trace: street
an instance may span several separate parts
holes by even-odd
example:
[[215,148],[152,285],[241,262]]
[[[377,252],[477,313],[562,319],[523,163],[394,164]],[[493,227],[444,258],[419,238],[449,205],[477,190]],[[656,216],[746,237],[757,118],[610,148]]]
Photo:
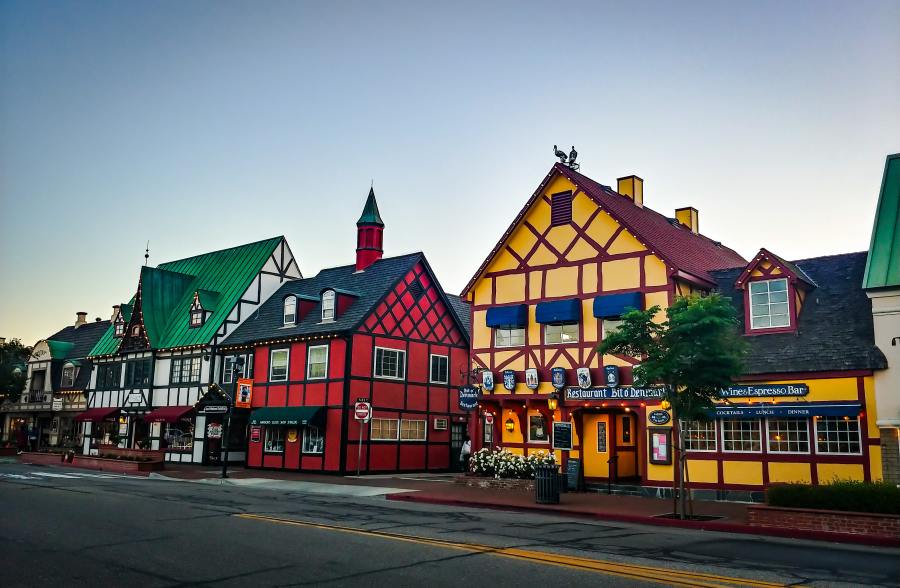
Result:
[[766,586],[804,583],[812,585],[900,585],[900,552],[891,549],[702,532],[528,514],[391,502],[380,496],[362,496],[359,488],[343,487],[332,494],[329,484],[316,493],[168,481],[78,470],[0,463],[0,564],[4,586],[274,586],[328,585],[411,586],[509,585],[526,581],[529,585],[678,586]]

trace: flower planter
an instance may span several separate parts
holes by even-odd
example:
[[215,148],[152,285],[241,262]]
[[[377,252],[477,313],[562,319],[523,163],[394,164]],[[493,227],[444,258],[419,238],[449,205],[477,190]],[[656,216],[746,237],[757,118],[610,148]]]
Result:
[[147,450],[122,448],[112,445],[100,445],[98,449],[99,453],[105,456],[129,458],[131,459],[140,458],[148,458],[154,460],[162,460],[164,457],[164,452],[155,450]]
[[160,459],[151,461],[131,461],[123,459],[112,459],[90,456],[76,455],[71,466],[89,469],[121,473],[148,472],[156,471],[164,469],[164,461]]
[[900,515],[793,508],[754,505],[747,508],[747,520],[750,526],[784,528],[847,535],[862,535],[900,540]]
[[455,482],[469,487],[478,488],[506,490],[512,490],[532,493],[534,490],[534,479],[499,479],[486,477],[472,476],[463,476],[456,478]]
[[0,457],[12,456],[16,456],[19,450],[15,447],[0,447]]
[[48,465],[63,465],[63,461],[64,455],[59,453],[24,452],[20,454],[20,461],[27,464]]

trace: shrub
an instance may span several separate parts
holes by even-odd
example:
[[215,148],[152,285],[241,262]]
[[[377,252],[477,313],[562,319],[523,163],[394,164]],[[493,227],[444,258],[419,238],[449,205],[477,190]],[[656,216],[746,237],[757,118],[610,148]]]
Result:
[[503,478],[529,479],[534,478],[534,467],[542,464],[555,465],[555,458],[552,453],[540,451],[530,454],[526,457],[511,452],[506,449],[497,449],[493,451],[487,448],[483,448],[473,454],[470,460],[470,469],[474,474],[488,477]]
[[767,492],[767,504],[773,506],[890,514],[900,514],[900,487],[886,482],[868,482],[849,480],[835,480],[825,485],[813,485],[798,483],[783,484],[771,486]]

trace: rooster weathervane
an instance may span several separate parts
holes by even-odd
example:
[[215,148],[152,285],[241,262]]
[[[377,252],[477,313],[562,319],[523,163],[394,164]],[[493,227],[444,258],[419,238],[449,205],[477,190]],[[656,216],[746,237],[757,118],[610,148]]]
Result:
[[570,152],[568,155],[562,150],[558,149],[557,145],[554,145],[554,155],[559,158],[561,163],[573,170],[577,170],[581,167],[576,161],[578,154],[573,145]]

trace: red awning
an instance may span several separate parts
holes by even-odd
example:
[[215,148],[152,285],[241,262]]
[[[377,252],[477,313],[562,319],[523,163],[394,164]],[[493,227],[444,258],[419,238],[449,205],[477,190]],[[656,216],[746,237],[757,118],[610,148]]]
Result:
[[172,423],[176,422],[195,409],[193,406],[168,406],[158,408],[143,416],[144,420],[151,422],[163,422]]
[[75,421],[84,422],[86,421],[91,422],[101,421],[115,416],[120,411],[120,407],[104,407],[102,408],[92,408],[75,416]]

